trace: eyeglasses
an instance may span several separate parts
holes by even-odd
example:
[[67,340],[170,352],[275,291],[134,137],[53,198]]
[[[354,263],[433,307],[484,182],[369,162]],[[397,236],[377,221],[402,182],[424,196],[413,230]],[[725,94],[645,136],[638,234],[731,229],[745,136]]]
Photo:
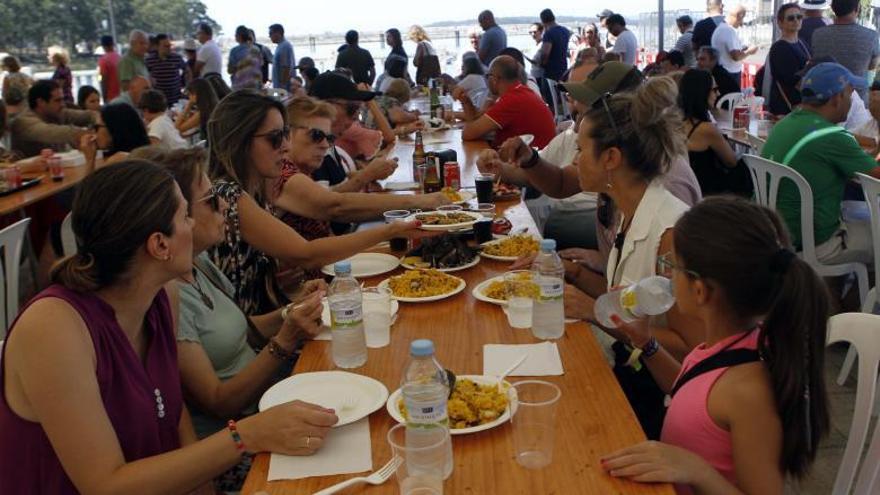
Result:
[[289,139],[290,130],[290,126],[284,126],[283,128],[274,130],[260,134],[254,134],[252,137],[256,138],[261,137],[265,137],[270,143],[273,149],[277,150],[281,148],[284,141]]
[[789,22],[797,20],[802,20],[804,17],[804,15],[800,13],[796,14],[794,14],[785,16],[785,20]]
[[212,190],[209,194],[195,201],[198,203],[207,201],[212,210],[216,212],[220,210],[220,199],[216,192]]
[[658,275],[668,278],[672,278],[674,270],[678,270],[693,278],[701,278],[697,272],[677,265],[672,259],[671,253],[667,253],[658,257],[656,263],[656,271]]
[[293,128],[300,129],[305,129],[309,131],[309,136],[311,140],[314,144],[318,144],[325,140],[332,145],[335,141],[336,135],[327,133],[320,129],[306,127],[304,126],[296,126]]

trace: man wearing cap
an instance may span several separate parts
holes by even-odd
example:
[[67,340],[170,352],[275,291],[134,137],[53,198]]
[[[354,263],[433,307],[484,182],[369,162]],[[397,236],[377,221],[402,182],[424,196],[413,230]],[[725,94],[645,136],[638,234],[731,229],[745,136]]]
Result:
[[[590,73],[585,81],[565,83],[561,86],[569,93],[576,124],[558,135],[545,147],[538,151],[526,145],[517,136],[504,141],[498,152],[487,150],[481,153],[476,162],[481,171],[499,173],[505,182],[521,185],[530,185],[549,196],[561,200],[555,202],[544,229],[545,236],[555,238],[562,248],[571,247],[595,249],[603,237],[596,238],[596,194],[581,192],[577,169],[573,162],[578,151],[576,142],[581,116],[605,95],[635,90],[642,82],[644,77],[636,67],[619,62],[606,62]],[[665,176],[666,187],[674,195],[689,205],[693,205],[701,199],[699,184],[690,167],[686,154],[674,161]],[[610,250],[610,245],[604,247],[605,254]]]
[[346,68],[352,71],[353,78],[355,83],[364,83],[372,85],[376,75],[374,59],[368,50],[364,49],[359,46],[359,34],[356,30],[351,30],[346,33],[345,37],[346,43],[338,53],[335,66],[337,68]]
[[711,45],[712,37],[717,26],[724,22],[723,11],[723,5],[722,0],[707,0],[707,17],[701,20],[694,26],[692,39],[693,49],[696,54],[702,46]]
[[100,78],[101,93],[105,104],[108,103],[119,95],[120,91],[120,86],[118,74],[118,65],[121,57],[115,49],[115,45],[113,37],[108,35],[101,36],[101,45],[105,53],[98,59],[98,70]]
[[[880,43],[877,31],[858,25],[858,19],[860,8],[859,0],[832,0],[831,7],[835,15],[834,23],[814,31],[811,43],[813,58],[825,56],[831,56],[841,65],[858,77],[866,77],[868,71],[874,69],[880,56]],[[863,101],[867,101],[867,95],[866,88],[861,88],[856,90]]]
[[812,35],[816,29],[829,25],[832,22],[824,16],[824,12],[829,6],[829,0],[803,0],[799,5],[803,11],[804,17],[801,28],[798,33],[799,39],[803,41],[809,50],[812,51]]
[[597,16],[599,23],[602,28],[606,29],[606,35],[605,48],[608,49],[612,48],[614,45],[616,40],[614,36],[608,31],[607,26],[607,19],[615,13],[609,9],[603,9]]
[[[853,179],[858,171],[880,179],[880,168],[874,158],[865,153],[851,134],[836,124],[845,120],[850,107],[853,90],[866,87],[866,80],[853,74],[839,63],[819,63],[807,72],[801,82],[802,105],[774,126],[761,153],[763,157],[787,165],[801,174],[810,185],[813,197],[814,223],[814,237],[818,260],[827,263],[860,262],[871,263],[873,259],[870,225],[866,222],[847,220],[841,222],[841,203],[847,181]],[[780,184],[777,207],[787,225],[796,249],[801,249],[801,199],[797,188],[788,180]]]
[[[490,92],[498,97],[497,101],[483,114],[465,123],[462,133],[463,140],[482,140],[490,133],[495,132],[493,147],[498,147],[509,137],[525,134],[531,134],[535,137],[533,143],[540,148],[546,145],[555,136],[555,126],[553,116],[540,96],[522,82],[523,68],[514,58],[503,54],[493,60],[486,78]],[[474,115],[478,112],[464,89],[456,87],[452,95],[461,102],[467,115]]]

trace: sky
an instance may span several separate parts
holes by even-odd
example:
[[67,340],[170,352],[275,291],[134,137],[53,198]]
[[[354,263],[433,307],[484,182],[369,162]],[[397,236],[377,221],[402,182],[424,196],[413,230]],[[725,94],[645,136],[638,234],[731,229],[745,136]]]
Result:
[[[476,26],[476,17],[481,10],[489,8],[498,16],[534,16],[536,20],[541,9],[550,7],[557,16],[593,16],[603,8],[601,2],[577,2],[557,0],[543,0],[539,3],[516,0],[442,0],[438,1],[364,0],[336,0],[285,2],[278,0],[203,0],[208,9],[208,14],[222,25],[225,33],[231,33],[238,24],[245,24],[258,32],[276,22],[283,24],[288,35],[319,34],[325,32],[343,32],[349,29],[368,30],[382,30],[397,26],[402,32],[413,24],[425,24],[445,20],[472,20]],[[615,0],[606,2],[614,10],[625,14],[656,10],[656,4],[650,0]],[[705,4],[704,0],[665,0],[666,10],[689,7],[701,10]]]

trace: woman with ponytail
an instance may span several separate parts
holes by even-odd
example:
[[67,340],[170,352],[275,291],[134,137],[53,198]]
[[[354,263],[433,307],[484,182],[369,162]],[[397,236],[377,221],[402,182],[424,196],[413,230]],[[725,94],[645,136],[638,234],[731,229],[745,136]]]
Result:
[[780,217],[769,209],[737,199],[718,197],[705,200],[683,216],[675,226],[674,249],[658,260],[658,270],[672,279],[679,311],[702,321],[705,340],[680,363],[661,347],[645,324],[620,324],[634,345],[648,350],[642,357],[659,385],[672,396],[659,442],[646,442],[608,455],[601,463],[611,475],[645,482],[670,482],[678,484],[679,493],[734,493],[757,494],[782,493],[786,476],[799,478],[805,475],[829,426],[828,406],[823,374],[823,361],[829,305],[825,285],[812,268],[795,255]]
[[333,411],[296,401],[229,423],[229,427],[198,442],[183,402],[176,350],[177,300],[174,281],[191,273],[193,253],[193,221],[188,212],[188,205],[171,174],[147,161],[129,160],[100,169],[86,177],[79,186],[72,210],[77,253],[61,261],[51,273],[53,284],[28,303],[10,329],[2,351],[0,421],[0,493],[9,494],[160,494],[209,493],[208,481],[238,463],[246,452],[274,451],[303,456],[314,452],[337,419]]

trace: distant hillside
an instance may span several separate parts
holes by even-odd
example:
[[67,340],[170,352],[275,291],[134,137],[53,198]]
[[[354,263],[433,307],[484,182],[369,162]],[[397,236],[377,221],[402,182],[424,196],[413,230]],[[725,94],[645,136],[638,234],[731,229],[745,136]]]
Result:
[[[501,25],[528,24],[540,21],[537,15],[533,17],[528,16],[506,17],[500,17],[496,18],[496,22]],[[425,27],[449,27],[476,24],[476,18],[469,20],[441,21],[425,25]],[[592,17],[558,16],[556,20],[561,24],[584,23],[597,22],[596,18]]]

